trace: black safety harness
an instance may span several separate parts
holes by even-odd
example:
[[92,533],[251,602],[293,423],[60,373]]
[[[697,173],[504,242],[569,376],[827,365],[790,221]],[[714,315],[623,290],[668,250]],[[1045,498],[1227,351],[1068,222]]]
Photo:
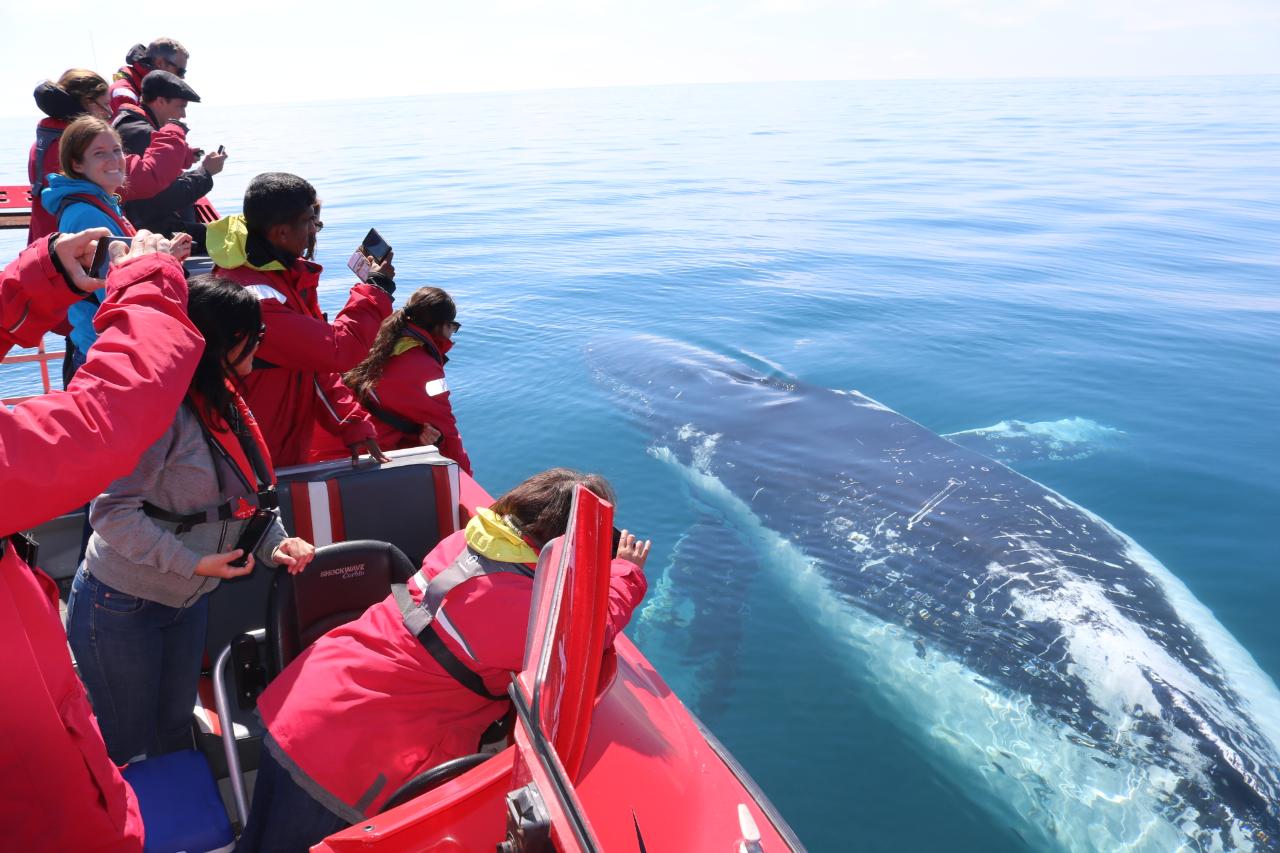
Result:
[[[420,603],[414,603],[405,584],[393,584],[392,591],[398,605],[406,628],[441,667],[462,686],[484,698],[496,701],[509,699],[506,694],[494,694],[487,689],[481,676],[463,662],[443,641],[433,626],[447,595],[459,586],[473,578],[497,574],[514,574],[529,578],[534,577],[534,570],[524,564],[497,561],[480,555],[468,547],[445,569],[425,584],[425,589]],[[425,577],[420,571],[415,577],[421,584]],[[459,640],[465,649],[466,641]]]
[[253,470],[255,483],[250,483],[238,464],[212,434],[189,401],[184,403],[199,423],[206,442],[215,461],[214,470],[220,494],[225,491],[224,478],[217,460],[221,459],[235,471],[247,490],[254,493],[252,497],[236,497],[204,510],[186,514],[172,512],[144,500],[142,506],[143,512],[151,518],[177,524],[175,532],[179,535],[188,532],[198,525],[242,518],[246,504],[263,509],[275,509],[279,506],[278,498],[269,469],[257,443],[241,420],[239,413],[233,406],[227,414],[227,420]]

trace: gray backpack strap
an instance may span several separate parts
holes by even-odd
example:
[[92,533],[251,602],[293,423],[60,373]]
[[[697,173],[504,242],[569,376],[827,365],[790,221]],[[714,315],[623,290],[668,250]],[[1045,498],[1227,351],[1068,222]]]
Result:
[[43,127],[37,127],[36,136],[36,146],[34,167],[35,177],[31,191],[33,200],[38,199],[41,192],[47,185],[48,174],[44,169],[44,161],[49,150],[52,146],[63,134],[63,129]]

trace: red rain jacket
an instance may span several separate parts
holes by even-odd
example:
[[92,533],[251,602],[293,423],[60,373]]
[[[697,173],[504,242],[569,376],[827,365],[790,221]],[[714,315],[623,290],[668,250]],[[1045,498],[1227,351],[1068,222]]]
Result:
[[[130,471],[141,453],[162,434],[187,389],[204,344],[186,316],[186,283],[180,265],[169,256],[149,255],[112,271],[103,303],[97,314],[98,341],[67,392],[52,392],[0,412],[0,536],[29,528],[85,503],[112,481]],[[85,693],[72,667],[59,614],[57,587],[46,574],[27,565],[7,542],[0,560],[0,648],[5,649],[0,681],[0,832],[7,850],[141,851],[143,828],[136,798],[109,758]],[[44,240],[28,248],[0,274],[0,356],[14,345],[32,346],[78,297],[55,271]]]
[[[245,397],[262,431],[277,468],[346,455],[346,446],[375,437],[375,432],[369,416],[341,380],[340,374],[354,367],[368,352],[382,320],[391,313],[392,297],[375,285],[359,284],[352,289],[348,302],[331,325],[320,310],[316,293],[322,266],[298,258],[285,270],[259,270],[247,263],[233,269],[215,268],[215,273],[253,290],[260,297],[266,333],[254,360],[272,365],[257,368],[247,377]],[[336,448],[335,436],[342,447],[331,453],[313,453],[311,448]]]
[[[185,138],[185,131],[180,125],[170,124],[153,133],[150,145],[142,155],[126,155],[126,183],[120,192],[122,200],[126,201],[152,197],[167,187],[194,161]],[[42,166],[37,173],[37,147],[34,142],[29,152],[28,179],[34,187],[41,178],[33,198],[28,244],[57,231],[57,211],[45,211],[39,197],[39,191],[47,185],[46,175],[60,171],[60,138],[46,149]],[[59,119],[47,118],[40,121],[37,127],[64,130],[70,122]]]
[[141,101],[140,91],[143,78],[153,69],[139,63],[134,63],[121,67],[116,73],[112,82],[109,87],[110,105],[113,118],[118,115],[124,105],[130,104],[140,105]]
[[[430,424],[442,433],[437,445],[443,455],[457,462],[468,475],[472,474],[471,464],[463,445],[452,409],[443,363],[422,344],[389,358],[375,389],[376,400],[390,412],[418,424]],[[409,435],[374,415],[378,445],[384,450],[417,446],[421,444],[417,432]],[[452,346],[452,341],[436,337],[413,325],[414,331],[428,338],[443,359]]]
[[[445,761],[474,753],[485,728],[504,714],[505,702],[488,700],[460,685],[430,656],[405,626],[395,599],[389,596],[352,622],[332,630],[311,645],[273,681],[259,699],[258,709],[280,758],[301,785],[332,810],[353,821],[376,814],[395,791],[414,776]],[[458,659],[482,676],[488,692],[504,695],[512,673],[522,669],[534,579],[505,573],[469,579],[449,593],[441,610],[475,655],[469,654],[446,629],[437,633]],[[611,566],[606,648],[626,625],[648,586],[642,571],[630,561],[615,558]],[[447,568],[466,546],[466,531],[458,531],[440,542],[423,561],[422,572],[428,580]],[[423,593],[414,579],[407,585],[414,601],[419,602]],[[381,773],[386,779],[375,796],[367,797]]]

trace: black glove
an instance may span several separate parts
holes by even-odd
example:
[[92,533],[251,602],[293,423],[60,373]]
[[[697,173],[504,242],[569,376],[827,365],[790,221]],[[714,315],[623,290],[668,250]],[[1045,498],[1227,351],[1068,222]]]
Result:
[[366,283],[378,287],[383,290],[389,295],[394,295],[396,287],[394,279],[382,273],[374,272],[369,274]]

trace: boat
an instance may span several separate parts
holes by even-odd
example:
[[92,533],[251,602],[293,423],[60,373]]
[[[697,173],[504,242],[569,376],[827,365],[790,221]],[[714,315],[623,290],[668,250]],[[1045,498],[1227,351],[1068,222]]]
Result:
[[[385,811],[324,839],[312,851],[566,851],[738,851],[748,853],[803,850],[802,844],[750,775],[684,704],[625,633],[602,648],[614,507],[579,486],[567,533],[545,546],[539,560],[524,666],[510,681],[510,728],[497,730],[476,753],[426,771],[396,793]],[[170,773],[168,755],[132,764],[124,772],[139,794],[150,849],[226,849],[236,827],[243,826],[262,729],[252,711],[256,694],[307,641],[386,596],[440,539],[459,529],[492,499],[481,485],[430,446],[389,452],[389,463],[334,461],[278,470],[282,519],[287,529],[317,545],[316,560],[299,576],[262,570],[221,584],[210,599],[209,664],[193,719],[195,750],[175,755],[192,760]],[[65,595],[75,570],[84,513],[74,511],[35,530],[42,544],[40,567],[57,580]],[[173,810],[186,803],[204,775],[222,784],[208,827],[173,826]],[[40,361],[49,392],[47,364],[63,354],[42,352],[6,358],[4,362]],[[26,188],[1,188],[0,215],[14,213],[4,205]],[[208,842],[190,841],[194,829]]]

